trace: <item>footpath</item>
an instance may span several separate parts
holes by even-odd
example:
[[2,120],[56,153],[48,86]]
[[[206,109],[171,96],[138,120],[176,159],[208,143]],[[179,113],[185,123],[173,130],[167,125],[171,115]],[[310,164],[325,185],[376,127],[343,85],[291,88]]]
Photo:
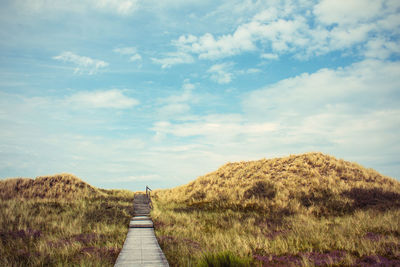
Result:
[[119,267],[137,266],[138,267],[158,267],[169,266],[164,254],[161,249],[155,236],[153,223],[150,217],[150,201],[146,194],[136,194],[134,200],[134,216],[130,222],[128,234],[121,251],[114,266]]

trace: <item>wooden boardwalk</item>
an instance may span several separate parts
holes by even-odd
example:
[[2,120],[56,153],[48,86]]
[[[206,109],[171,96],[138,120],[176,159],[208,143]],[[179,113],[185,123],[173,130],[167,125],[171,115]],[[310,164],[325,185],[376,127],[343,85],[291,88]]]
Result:
[[114,266],[122,267],[135,266],[142,267],[140,266],[153,267],[169,266],[164,254],[161,249],[154,234],[153,222],[149,216],[150,210],[149,202],[147,196],[144,194],[135,195],[134,202],[134,213],[135,215],[130,222],[128,234],[122,249]]

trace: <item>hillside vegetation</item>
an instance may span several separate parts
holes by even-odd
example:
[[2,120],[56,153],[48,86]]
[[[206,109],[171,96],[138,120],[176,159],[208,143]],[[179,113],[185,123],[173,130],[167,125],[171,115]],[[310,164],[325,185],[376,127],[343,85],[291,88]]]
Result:
[[384,176],[373,170],[320,153],[308,153],[301,155],[293,155],[288,157],[226,164],[216,171],[201,177],[186,185],[171,189],[156,192],[154,197],[155,209],[153,213],[157,228],[156,233],[168,259],[176,266],[201,264],[211,259],[226,258],[226,255],[236,255],[241,265],[258,264],[268,266],[304,266],[389,264],[389,266],[400,264],[400,183],[392,178]]
[[122,190],[105,190],[96,188],[69,174],[59,174],[51,176],[39,177],[35,179],[19,178],[0,180],[0,266],[113,266],[125,239],[128,229],[129,221],[133,214],[133,192]]
[[361,207],[376,206],[383,209],[387,206],[399,206],[400,183],[392,178],[386,177],[371,169],[366,169],[357,164],[338,159],[321,153],[309,153],[301,155],[281,158],[235,163],[229,163],[223,166],[216,171],[201,177],[186,185],[164,191],[159,197],[180,203],[186,203],[190,206],[223,207],[252,210],[257,209],[265,211],[312,212],[316,214],[325,215],[349,212]]
[[42,176],[35,179],[25,178],[13,178],[0,181],[0,199],[23,198],[44,198],[48,199],[51,198],[68,199],[85,198],[104,195],[100,190],[86,183],[80,179],[70,174],[58,174],[50,176]]

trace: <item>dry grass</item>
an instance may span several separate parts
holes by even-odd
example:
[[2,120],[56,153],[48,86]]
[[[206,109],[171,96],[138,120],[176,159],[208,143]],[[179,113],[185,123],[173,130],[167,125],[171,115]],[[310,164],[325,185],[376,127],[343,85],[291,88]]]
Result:
[[[153,192],[154,209],[152,213],[158,240],[172,266],[326,266],[351,265],[370,266],[380,265],[393,266],[400,265],[400,183],[373,170],[319,153],[310,153],[283,158],[226,164],[216,171],[201,177],[186,185],[172,189]],[[98,189],[71,175],[63,174],[32,179],[11,179],[0,181],[0,266],[109,266],[113,265],[125,239],[130,219],[133,213],[132,202],[134,193],[129,191]]]
[[93,187],[72,175],[61,174],[47,177],[39,177],[34,180],[30,179],[9,179],[0,181],[0,266],[113,266],[125,239],[128,228],[129,221],[133,213],[133,208],[132,204],[134,192],[119,190],[104,190]]
[[400,264],[400,183],[392,178],[386,177],[371,169],[366,169],[359,165],[341,160],[319,153],[310,153],[283,158],[226,164],[215,172],[205,175],[186,185],[172,189],[155,192],[153,217],[155,221],[157,237],[172,266],[201,265],[204,254],[230,252],[246,261],[250,258],[253,265],[280,266],[301,265],[305,266],[389,264],[389,266]]
[[6,199],[19,198],[37,198],[50,199],[48,198],[65,199],[88,198],[101,195],[105,195],[98,189],[84,182],[80,179],[70,174],[57,174],[50,176],[42,176],[35,179],[25,178],[13,178],[0,181],[0,198],[4,200]]

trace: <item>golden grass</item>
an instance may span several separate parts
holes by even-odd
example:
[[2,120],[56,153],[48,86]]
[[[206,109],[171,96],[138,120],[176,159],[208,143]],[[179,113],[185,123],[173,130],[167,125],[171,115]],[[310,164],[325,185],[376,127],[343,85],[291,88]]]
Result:
[[103,194],[100,190],[86,183],[73,175],[64,173],[48,176],[42,176],[35,179],[25,178],[13,178],[0,181],[0,199],[23,198],[44,198],[48,199],[50,198],[71,199],[91,197],[98,196]]
[[[354,265],[366,266],[376,264],[391,266],[400,265],[400,183],[373,170],[320,153],[309,153],[282,158],[226,164],[216,171],[201,177],[186,185],[167,190],[153,191],[153,217],[157,238],[171,266],[323,266]],[[130,218],[133,214],[132,202],[134,193],[126,190],[105,190],[96,188],[69,174],[61,174],[33,179],[9,179],[0,181],[0,266],[109,266],[113,265],[125,239]]]
[[319,153],[310,153],[283,158],[235,163],[228,163],[216,171],[201,177],[186,185],[171,189],[154,192],[154,209],[152,214],[156,227],[156,234],[171,266],[193,266],[202,263],[203,254],[229,252],[244,259],[252,259],[252,264],[309,266],[318,265],[366,265],[371,262],[393,264],[400,264],[400,183],[392,178],[386,177],[371,169],[366,169],[359,165]]
[[0,266],[113,266],[127,234],[129,222],[133,214],[133,192],[122,190],[105,190],[96,188],[69,174],[62,174],[31,179],[9,179],[0,181],[0,239]]

